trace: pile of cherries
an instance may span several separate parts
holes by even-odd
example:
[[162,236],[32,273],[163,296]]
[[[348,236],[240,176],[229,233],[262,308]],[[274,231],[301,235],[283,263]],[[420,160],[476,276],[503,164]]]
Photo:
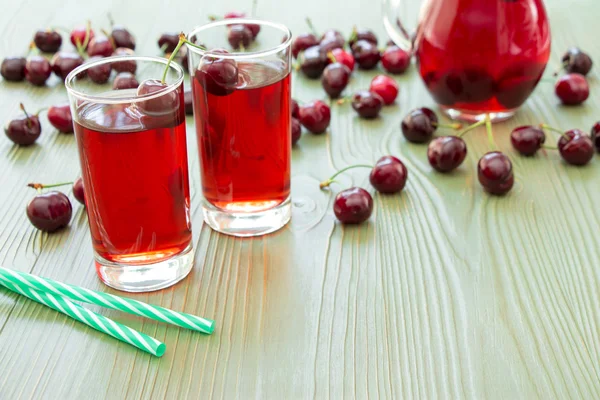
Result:
[[72,205],[67,195],[62,192],[54,190],[43,193],[43,189],[48,189],[63,186],[71,185],[74,197],[79,202],[85,206],[85,198],[82,178],[80,177],[73,182],[48,185],[44,185],[39,183],[30,183],[28,186],[37,190],[38,194],[31,199],[26,208],[26,213],[33,226],[42,231],[47,232],[54,232],[67,226],[71,220],[72,214]]
[[555,86],[555,92],[563,105],[578,105],[583,103],[589,97],[590,91],[586,77],[593,66],[593,62],[590,56],[578,48],[574,47],[567,50],[567,52],[563,55],[562,60],[561,70],[563,69],[568,73],[559,78]]

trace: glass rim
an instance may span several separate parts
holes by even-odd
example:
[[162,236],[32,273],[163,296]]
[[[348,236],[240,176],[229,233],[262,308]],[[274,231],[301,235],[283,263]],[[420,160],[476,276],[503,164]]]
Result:
[[92,95],[81,92],[73,87],[76,76],[80,73],[93,67],[109,63],[124,61],[142,61],[163,63],[166,66],[169,60],[165,58],[154,56],[122,55],[124,56],[113,56],[102,58],[96,61],[85,63],[72,70],[67,76],[64,83],[69,95],[76,96],[77,98],[97,103],[108,104],[136,103],[161,97],[177,89],[183,83],[184,77],[184,72],[181,66],[172,60],[169,67],[175,69],[178,74],[176,81],[170,84],[165,88],[153,93],[142,95],[129,96],[116,98],[103,95]]
[[264,50],[238,53],[239,52],[227,54],[218,53],[208,50],[201,50],[186,43],[187,49],[202,56],[207,55],[213,55],[221,59],[234,59],[232,60],[263,57],[275,54],[289,47],[292,41],[292,34],[290,29],[283,24],[264,20],[249,18],[232,18],[214,21],[207,24],[196,27],[187,35],[188,39],[200,32],[213,28],[225,25],[254,24],[262,26],[267,26],[278,29],[287,35],[287,39],[279,45]]

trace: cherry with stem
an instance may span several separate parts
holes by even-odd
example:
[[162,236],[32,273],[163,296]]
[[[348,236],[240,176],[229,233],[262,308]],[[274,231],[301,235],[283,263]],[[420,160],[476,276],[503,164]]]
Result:
[[334,174],[328,179],[320,183],[319,186],[322,189],[329,187],[332,183],[336,182],[335,178],[341,174],[351,169],[358,168],[367,168],[372,169],[373,167],[372,165],[362,164],[355,164],[357,165],[352,165],[344,168],[338,171]]

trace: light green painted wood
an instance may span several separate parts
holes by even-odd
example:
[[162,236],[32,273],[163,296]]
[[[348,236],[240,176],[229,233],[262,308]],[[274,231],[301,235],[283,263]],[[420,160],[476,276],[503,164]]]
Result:
[[[426,147],[406,144],[398,130],[402,115],[416,106],[433,105],[414,69],[399,79],[402,88],[398,104],[385,109],[382,119],[368,122],[357,119],[349,106],[334,106],[331,130],[326,136],[305,135],[293,155],[294,220],[285,230],[267,237],[244,240],[218,235],[202,224],[199,202],[199,176],[192,119],[188,121],[194,209],[193,218],[197,260],[191,276],[172,289],[134,297],[217,320],[217,331],[211,337],[108,310],[92,309],[166,342],[169,350],[160,360],[104,336],[39,305],[0,289],[0,399],[165,398],[394,398],[587,399],[600,397],[600,256],[598,252],[600,181],[600,159],[585,168],[566,167],[553,152],[533,158],[521,158],[510,148],[508,133],[517,125],[544,121],[563,128],[589,128],[600,116],[600,88],[596,69],[592,78],[592,96],[583,108],[559,108],[551,84],[542,84],[515,119],[494,127],[498,144],[513,160],[517,182],[511,194],[504,198],[485,196],[476,180],[476,161],[488,149],[483,129],[467,137],[469,156],[458,172],[449,176],[433,173],[426,160]],[[94,289],[107,290],[96,278],[84,209],[76,205],[71,227],[58,235],[38,234],[28,223],[24,209],[33,192],[24,185],[30,181],[54,182],[76,178],[79,168],[73,136],[57,134],[44,120],[42,140],[31,148],[19,148],[0,138],[0,264]],[[25,49],[35,29],[51,25],[71,27],[90,17],[94,25],[107,25],[106,12],[137,34],[140,54],[157,54],[155,40],[161,31],[188,29],[225,10],[251,8],[251,0],[199,1],[124,1],[25,0],[3,2],[0,17],[0,56],[11,55]],[[411,172],[406,190],[401,196],[375,197],[375,212],[370,222],[359,227],[343,227],[335,223],[331,210],[332,195],[318,190],[317,183],[338,168],[357,162],[370,162],[389,152],[402,157]],[[318,28],[335,27],[349,33],[353,24],[374,28],[383,40],[378,0],[296,1],[258,0],[257,15],[287,23],[296,34],[305,30],[303,17],[310,14]],[[576,43],[600,60],[600,43],[593,34],[600,8],[595,0],[547,0],[554,36],[551,68],[555,68],[565,47]],[[0,82],[0,121],[17,113],[19,100],[33,109],[66,99],[66,92],[55,78],[48,89]],[[294,96],[304,101],[323,96],[319,83],[295,76]],[[355,73],[349,89],[366,88],[373,73]],[[343,183],[367,184],[366,172],[356,170]]]

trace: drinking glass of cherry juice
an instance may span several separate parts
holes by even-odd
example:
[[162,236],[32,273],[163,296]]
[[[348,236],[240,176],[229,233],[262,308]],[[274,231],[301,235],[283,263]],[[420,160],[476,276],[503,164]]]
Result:
[[[157,290],[172,285],[185,277],[192,268],[193,260],[183,84],[183,70],[175,62],[167,66],[166,58],[127,56],[106,58],[86,63],[69,74],[65,83],[68,90],[80,160],[88,215],[97,272],[102,281],[113,288],[134,292]],[[117,79],[117,71],[135,71],[135,75],[120,75]]]
[[[207,51],[188,44],[189,64],[193,94],[194,114],[200,158],[204,220],[216,231],[235,236],[257,236],[278,230],[290,220],[291,212],[290,191],[291,137],[291,62],[290,53],[291,33],[284,25],[256,20],[229,19],[211,23],[196,29],[188,36],[193,43],[202,44]],[[259,27],[261,32],[252,41],[234,35],[241,30],[230,27],[237,25]]]

